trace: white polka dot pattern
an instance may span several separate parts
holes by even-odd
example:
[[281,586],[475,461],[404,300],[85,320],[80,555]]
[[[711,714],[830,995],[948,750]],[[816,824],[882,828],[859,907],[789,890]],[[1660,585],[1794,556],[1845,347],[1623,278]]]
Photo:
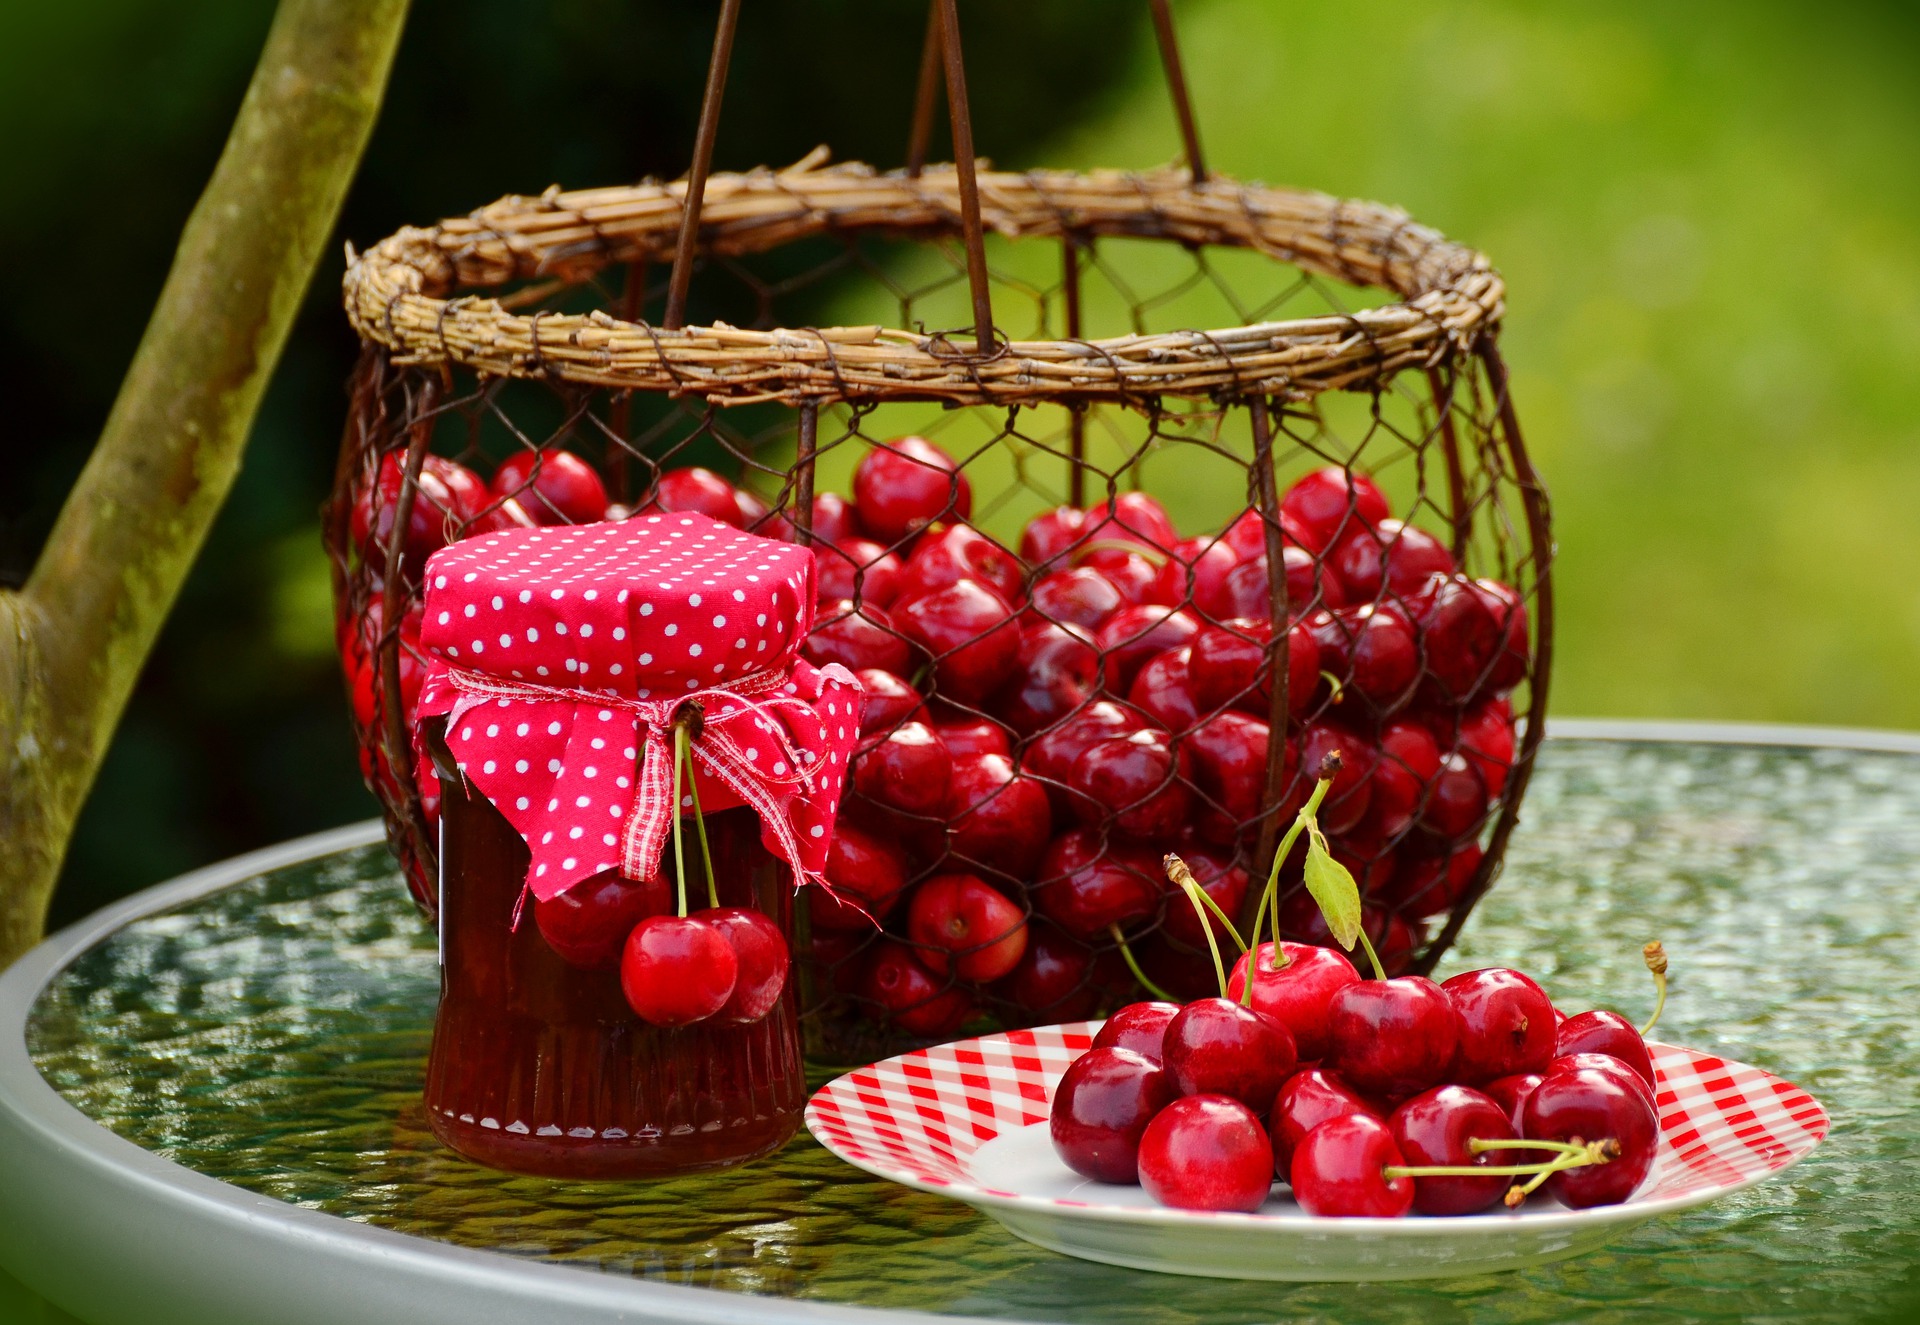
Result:
[[[838,666],[816,669],[796,656],[812,621],[814,561],[807,550],[733,529],[696,513],[663,513],[608,524],[502,531],[457,543],[435,554],[428,564],[426,621],[421,641],[431,660],[417,715],[448,715],[447,743],[457,763],[530,845],[529,886],[542,900],[615,865],[638,877],[652,877],[671,814],[668,720],[678,702],[696,697],[705,712],[705,734],[695,746],[702,809],[709,813],[750,803],[760,811],[766,843],[807,878],[823,868],[863,699],[856,678]],[[751,771],[772,768],[796,752],[808,763],[805,777],[778,779]]]

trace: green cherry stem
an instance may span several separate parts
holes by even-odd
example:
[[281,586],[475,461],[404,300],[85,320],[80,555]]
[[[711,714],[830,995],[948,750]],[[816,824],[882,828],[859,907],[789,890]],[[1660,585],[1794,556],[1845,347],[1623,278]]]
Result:
[[[1219,920],[1240,953],[1248,952],[1248,945],[1239,935],[1235,923],[1214,900],[1194,880],[1190,898],[1198,905],[1203,905]],[[1168,869],[1170,874],[1176,862],[1183,871],[1188,869],[1178,856],[1169,854],[1163,863]],[[1192,880],[1190,870],[1186,876]]]
[[1524,1164],[1498,1165],[1441,1165],[1425,1166],[1391,1165],[1384,1168],[1384,1175],[1389,1179],[1452,1176],[1530,1176],[1534,1180],[1523,1190],[1528,1193],[1553,1174],[1571,1169],[1609,1162],[1619,1154],[1618,1142],[1607,1140],[1582,1145],[1550,1160]]
[[1319,808],[1332,784],[1332,777],[1320,779],[1304,805],[1277,845],[1268,880],[1257,912],[1253,933],[1257,942],[1261,919],[1270,908],[1272,913],[1273,952],[1278,953],[1280,948],[1279,906],[1277,896],[1279,874],[1286,858],[1302,831],[1312,823]]
[[1655,982],[1657,990],[1656,1006],[1648,1022],[1638,1029],[1643,1038],[1652,1031],[1659,1021],[1664,1009],[1668,992],[1668,959],[1660,940],[1647,942],[1643,949],[1643,958]]
[[1366,933],[1363,925],[1358,932],[1358,937],[1368,959],[1376,979],[1386,981],[1388,977],[1378,956]]
[[674,753],[671,784],[673,811],[673,838],[677,891],[677,915],[683,919],[688,915],[687,897],[683,853],[683,832],[680,813],[682,764],[688,738],[685,727],[676,723],[674,730]]
[[[686,776],[705,873],[710,907],[718,909],[720,905],[717,895],[717,888],[697,782],[697,772],[689,738],[685,740]],[[683,738],[686,734],[682,727],[681,732]]]
[[1182,1002],[1156,984],[1144,973],[1131,951],[1118,924],[1109,925],[1109,930],[1115,941],[1123,960],[1138,983],[1155,998],[1163,1001],[1177,1003]]
[[1202,900],[1206,896],[1189,868],[1177,854],[1167,853],[1162,862],[1170,880],[1182,890],[1193,907],[1209,948],[1219,987],[1221,999],[1227,998],[1227,977],[1220,950],[1209,914]]
[[1548,1140],[1476,1138],[1469,1138],[1469,1149],[1476,1154],[1501,1149],[1539,1149],[1565,1153],[1585,1153],[1589,1147],[1584,1143],[1557,1142]]

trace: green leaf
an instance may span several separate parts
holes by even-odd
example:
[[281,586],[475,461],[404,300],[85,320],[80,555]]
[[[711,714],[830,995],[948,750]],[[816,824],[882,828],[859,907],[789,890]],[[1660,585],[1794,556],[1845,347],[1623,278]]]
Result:
[[1328,853],[1323,836],[1316,830],[1312,832],[1304,868],[1304,880],[1308,891],[1318,905],[1334,938],[1345,948],[1351,950],[1361,934],[1361,905],[1357,885],[1351,873]]

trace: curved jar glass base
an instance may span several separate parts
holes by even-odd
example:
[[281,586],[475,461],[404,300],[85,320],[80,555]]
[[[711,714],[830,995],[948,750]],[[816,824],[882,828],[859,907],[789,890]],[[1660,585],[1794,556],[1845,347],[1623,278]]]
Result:
[[[430,1128],[445,1144],[475,1162],[507,1171],[591,1180],[661,1177],[735,1166],[775,1151],[797,1132],[806,1096],[793,977],[770,1015],[748,1026],[657,1028],[640,1021],[625,1002],[616,970],[582,970],[565,963],[540,935],[530,894],[515,927],[528,861],[527,847],[496,809],[475,791],[463,798],[459,779],[442,774],[442,991],[425,1083],[425,1109]],[[787,870],[764,850],[752,810],[730,810],[708,816],[707,827],[720,903],[763,911],[791,937],[791,894]],[[696,907],[705,903],[704,871],[692,849],[688,883]]]

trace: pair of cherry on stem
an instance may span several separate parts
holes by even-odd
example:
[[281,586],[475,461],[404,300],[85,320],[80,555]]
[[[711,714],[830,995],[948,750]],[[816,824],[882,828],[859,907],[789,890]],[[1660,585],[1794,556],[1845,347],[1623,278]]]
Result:
[[[744,908],[720,906],[704,818],[699,807],[691,744],[701,722],[698,706],[690,701],[674,724],[673,803],[675,809],[673,843],[676,878],[676,911],[641,919],[628,934],[620,958],[620,982],[627,1001],[641,1020],[660,1027],[679,1027],[710,1020],[725,1026],[758,1022],[773,1010],[782,993],[790,964],[789,948],[777,925],[762,913]],[[709,907],[689,915],[681,813],[683,770],[705,868]]]
[[[1305,883],[1339,942],[1363,944],[1377,979],[1366,980],[1334,949],[1274,940],[1249,950],[1176,856],[1166,857],[1167,874],[1201,913],[1223,994],[1182,1006],[1169,1000],[1131,1005],[1116,1012],[1056,1089],[1051,1128],[1056,1150],[1071,1169],[1097,1181],[1140,1183],[1162,1204],[1194,1209],[1255,1210],[1277,1175],[1309,1213],[1331,1215],[1466,1214],[1504,1202],[1515,1207],[1541,1185],[1571,1208],[1616,1203],[1629,1197],[1648,1172],[1658,1134],[1651,1061],[1640,1032],[1616,1013],[1597,1011],[1562,1020],[1541,987],[1518,971],[1496,968],[1463,973],[1440,986],[1422,976],[1387,979],[1361,927],[1357,887],[1327,851],[1314,816],[1337,767],[1322,767],[1320,784],[1280,845],[1275,861],[1283,860],[1301,830],[1310,834]],[[1243,950],[1228,976],[1207,910]],[[1646,954],[1665,1005],[1665,955],[1652,943]],[[1277,893],[1277,865],[1253,924],[1255,939]],[[1535,1163],[1500,1163],[1527,1151],[1547,1154]]]

